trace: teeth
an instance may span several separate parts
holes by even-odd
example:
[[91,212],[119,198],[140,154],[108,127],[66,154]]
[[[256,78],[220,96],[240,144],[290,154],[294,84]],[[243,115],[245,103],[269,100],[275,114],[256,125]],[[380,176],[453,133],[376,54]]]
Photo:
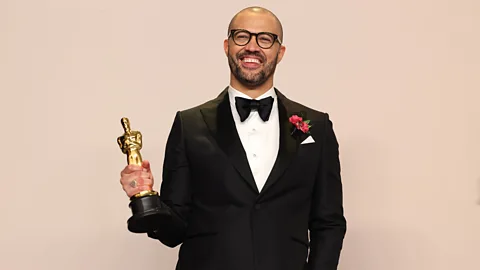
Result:
[[242,61],[249,63],[247,62],[254,63],[259,63],[261,62],[257,59],[250,58],[246,58]]

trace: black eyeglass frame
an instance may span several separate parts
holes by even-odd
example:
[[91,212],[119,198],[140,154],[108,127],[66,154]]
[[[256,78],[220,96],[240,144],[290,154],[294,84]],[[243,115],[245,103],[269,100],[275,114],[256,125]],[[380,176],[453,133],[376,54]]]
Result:
[[[281,45],[282,43],[280,39],[279,40],[278,35],[270,32],[263,32],[253,33],[247,30],[243,29],[231,29],[228,38],[232,38],[233,41],[236,45],[241,46],[245,46],[251,42],[252,36],[255,36],[255,38],[257,45],[261,48],[265,49],[269,49],[277,42]],[[260,34],[266,34],[272,36],[274,40],[273,41],[270,47],[264,47],[260,45],[258,39],[258,35],[262,35]],[[247,42],[245,44],[241,45],[236,42],[234,36],[235,33],[240,32],[240,31],[245,32],[249,34],[249,38]]]

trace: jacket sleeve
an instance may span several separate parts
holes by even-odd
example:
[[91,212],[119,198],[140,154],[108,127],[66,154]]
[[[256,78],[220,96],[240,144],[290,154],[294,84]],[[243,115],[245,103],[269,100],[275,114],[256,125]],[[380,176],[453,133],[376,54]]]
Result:
[[317,176],[316,182],[314,186],[311,210],[309,223],[310,239],[310,251],[307,269],[312,270],[336,270],[338,265],[340,255],[346,230],[346,220],[344,216],[342,186],[340,171],[341,171],[339,157],[339,146],[333,128],[333,124],[329,118],[329,114],[325,114],[324,124],[322,138],[321,156]]
[[160,191],[160,198],[164,207],[169,208],[173,216],[165,222],[162,222],[161,227],[151,232],[148,232],[148,236],[152,238],[157,239],[168,247],[174,247],[182,243],[184,239],[187,227],[187,222],[189,211],[189,205],[191,200],[190,181],[190,171],[185,146],[185,137],[181,113],[177,112],[170,132],[166,144],[163,169],[162,180]]

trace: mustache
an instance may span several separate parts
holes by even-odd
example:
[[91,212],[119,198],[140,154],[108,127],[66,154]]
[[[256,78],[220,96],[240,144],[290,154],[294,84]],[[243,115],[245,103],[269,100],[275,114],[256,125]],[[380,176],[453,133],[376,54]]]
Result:
[[265,59],[263,55],[259,52],[241,52],[243,53],[238,53],[237,56],[238,59],[242,58],[246,56],[250,56],[259,58],[263,62],[265,62]]

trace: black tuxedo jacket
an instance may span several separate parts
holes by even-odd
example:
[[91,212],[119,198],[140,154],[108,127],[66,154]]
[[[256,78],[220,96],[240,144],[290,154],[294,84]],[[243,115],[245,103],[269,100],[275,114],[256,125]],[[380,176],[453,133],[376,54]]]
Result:
[[[264,187],[260,193],[257,188],[233,120],[226,88],[218,97],[194,108],[177,112],[167,141],[160,195],[163,203],[174,213],[176,218],[164,224],[156,230],[148,233],[149,237],[157,239],[170,248],[181,244],[176,270],[336,270],[346,229],[342,203],[342,189],[338,145],[328,114],[313,110],[288,99],[277,90],[280,122],[280,145],[277,159]],[[293,125],[288,121],[292,114],[300,114],[311,123],[310,134],[305,134],[300,131],[292,133]],[[300,143],[311,134],[316,143],[300,144]]]

